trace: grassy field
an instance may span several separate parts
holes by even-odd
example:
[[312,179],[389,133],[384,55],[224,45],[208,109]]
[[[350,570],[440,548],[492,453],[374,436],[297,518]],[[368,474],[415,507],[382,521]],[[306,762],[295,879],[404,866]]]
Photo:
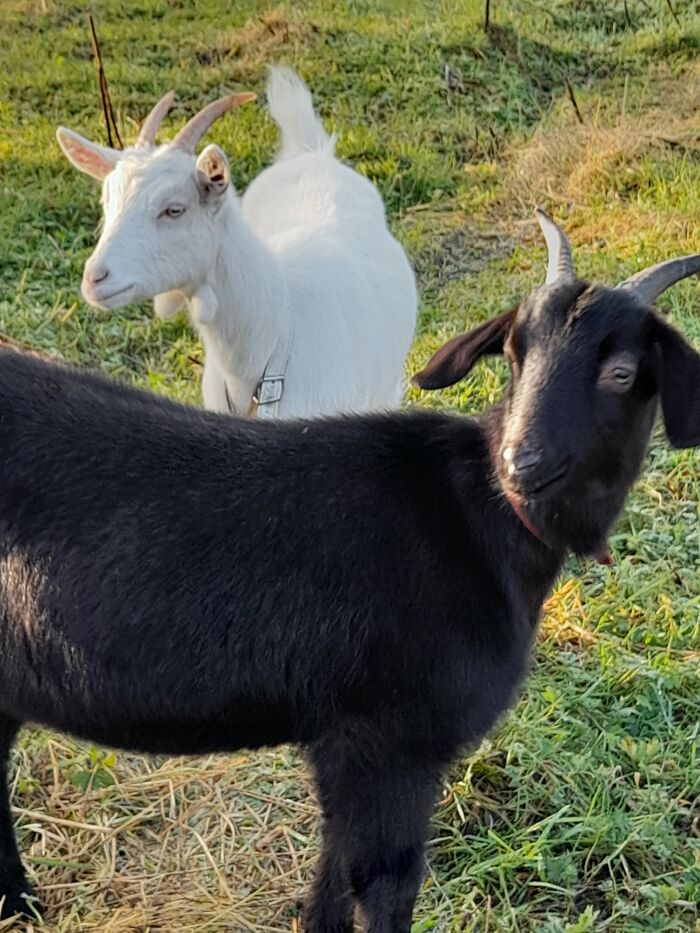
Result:
[[[697,2],[653,0],[515,0],[492,3],[492,29],[484,34],[482,3],[355,0],[270,5],[246,0],[102,0],[93,6],[120,126],[130,140],[152,103],[171,86],[179,93],[168,133],[201,105],[228,89],[263,90],[267,62],[289,62],[308,80],[327,125],[338,131],[340,155],[377,183],[419,272],[423,312],[409,368],[413,372],[445,338],[502,309],[544,278],[544,250],[530,211],[536,201],[548,206],[569,230],[581,275],[614,281],[651,262],[700,248],[700,22]],[[696,452],[671,452],[659,431],[645,473],[612,537],[613,567],[571,561],[549,601],[528,684],[518,704],[492,737],[451,769],[438,807],[414,931],[698,931],[700,891],[700,482]],[[20,842],[47,909],[42,929],[62,932],[220,933],[296,931],[298,907],[316,859],[316,810],[302,761],[293,751],[203,759],[157,760],[93,749],[52,734],[27,730],[18,751],[14,796]],[[82,267],[94,243],[99,212],[97,186],[64,163],[54,140],[55,125],[66,124],[104,142],[84,5],[74,0],[0,0],[0,332],[186,401],[198,402],[201,349],[184,319],[158,323],[147,305],[105,315],[85,307],[77,293]],[[227,149],[240,190],[270,160],[277,141],[264,107],[250,107],[217,124],[210,137]],[[474,413],[498,397],[506,375],[501,361],[487,361],[463,384],[429,397],[410,391],[408,402]],[[671,318],[700,347],[697,284],[688,281],[661,299]],[[582,124],[565,92],[567,75],[575,91]],[[452,91],[445,84],[446,64],[453,71]]]

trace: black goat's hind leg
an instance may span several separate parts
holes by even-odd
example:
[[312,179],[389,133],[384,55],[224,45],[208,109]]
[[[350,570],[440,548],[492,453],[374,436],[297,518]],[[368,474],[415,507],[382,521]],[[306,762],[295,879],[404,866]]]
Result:
[[10,808],[8,781],[8,761],[11,748],[18,729],[18,724],[0,714],[0,919],[5,919],[20,913],[36,919],[38,908],[32,909],[31,905],[35,903],[32,889],[26,877],[20,858],[15,838]]

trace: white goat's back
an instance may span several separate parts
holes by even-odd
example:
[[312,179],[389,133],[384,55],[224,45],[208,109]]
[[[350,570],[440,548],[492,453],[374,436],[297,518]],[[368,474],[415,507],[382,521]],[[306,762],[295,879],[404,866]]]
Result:
[[283,416],[325,414],[349,410],[362,411],[394,408],[401,400],[403,364],[415,329],[417,301],[414,275],[404,251],[387,228],[384,205],[373,184],[337,160],[329,149],[277,161],[254,180],[242,199],[242,212],[247,223],[274,253],[285,276],[294,340],[288,366],[287,390],[280,409]]
[[333,149],[333,139],[327,134],[315,112],[311,95],[305,83],[291,70],[283,67],[271,67],[267,89],[268,108],[272,117],[278,125],[281,133],[281,149],[278,158],[285,159],[302,153],[325,148]]

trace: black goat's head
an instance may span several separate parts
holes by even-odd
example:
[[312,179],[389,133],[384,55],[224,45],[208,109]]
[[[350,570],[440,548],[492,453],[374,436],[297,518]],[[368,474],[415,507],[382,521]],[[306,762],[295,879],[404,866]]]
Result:
[[656,298],[670,285],[700,270],[700,255],[668,261],[643,271],[615,288],[589,284],[575,277],[571,251],[565,235],[543,211],[536,211],[549,248],[548,280],[515,308],[444,345],[413,380],[420,388],[433,389],[452,384],[466,375],[480,356],[505,352],[510,362],[511,378],[492,439],[495,474],[501,489],[530,531],[554,547],[568,546],[578,553],[599,553],[604,547],[606,534],[642,464],[660,398],[667,436],[674,447],[700,446],[700,356],[651,309]]

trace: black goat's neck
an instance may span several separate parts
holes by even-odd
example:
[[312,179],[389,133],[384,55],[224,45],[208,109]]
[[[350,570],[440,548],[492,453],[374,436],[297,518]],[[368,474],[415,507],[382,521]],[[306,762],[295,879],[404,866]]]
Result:
[[510,568],[510,577],[519,597],[527,606],[532,625],[536,625],[543,604],[550,592],[567,555],[567,549],[563,547],[550,547],[533,535],[531,531],[501,493],[500,505],[501,519],[504,526],[505,558]]
[[532,627],[536,624],[542,605],[552,586],[568,552],[566,545],[551,545],[533,533],[516,513],[506,496],[499,480],[494,452],[499,450],[500,412],[493,409],[483,416],[470,421],[469,431],[465,434],[463,418],[450,423],[450,438],[449,460],[452,465],[451,474],[465,523],[469,530],[469,540],[477,545],[478,554],[505,591],[509,592],[513,603],[525,608]]

